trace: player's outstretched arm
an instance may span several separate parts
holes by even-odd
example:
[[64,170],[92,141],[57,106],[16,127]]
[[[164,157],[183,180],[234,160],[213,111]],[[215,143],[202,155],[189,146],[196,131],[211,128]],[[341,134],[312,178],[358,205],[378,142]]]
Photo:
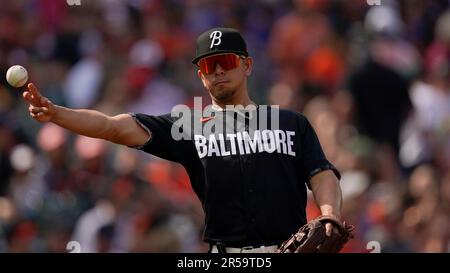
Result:
[[104,139],[119,144],[130,146],[139,146],[144,144],[149,138],[148,133],[134,121],[132,117],[128,114],[122,114],[112,117],[104,114],[98,111],[86,109],[71,109],[53,104],[49,99],[41,95],[37,88],[33,83],[29,83],[23,93],[23,98],[29,105],[28,109],[31,117],[40,122],[52,122],[75,133],[91,137]]

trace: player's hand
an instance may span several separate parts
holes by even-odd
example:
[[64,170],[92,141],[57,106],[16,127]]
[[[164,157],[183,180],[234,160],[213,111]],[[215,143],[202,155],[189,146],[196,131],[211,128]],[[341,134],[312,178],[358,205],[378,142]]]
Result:
[[23,97],[26,102],[30,105],[28,109],[31,117],[40,122],[46,122],[51,121],[54,116],[56,112],[55,105],[47,98],[41,95],[37,88],[33,83],[29,83],[23,93]]
[[[325,232],[327,237],[330,237],[334,231],[334,233],[339,233],[339,232],[338,228],[331,223],[326,223],[325,226]],[[328,215],[331,216],[337,219],[339,219],[341,218],[334,215]]]
[[333,232],[339,233],[338,232],[338,231],[336,227],[333,227],[335,226],[331,223],[326,223],[325,226],[326,232],[326,236],[329,237],[330,237]]

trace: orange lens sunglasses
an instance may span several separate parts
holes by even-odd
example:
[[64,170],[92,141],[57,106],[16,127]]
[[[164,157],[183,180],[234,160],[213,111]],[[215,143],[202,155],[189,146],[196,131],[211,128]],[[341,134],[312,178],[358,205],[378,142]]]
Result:
[[197,64],[200,69],[201,72],[205,75],[209,75],[215,72],[216,66],[218,64],[225,70],[230,70],[239,67],[239,60],[241,57],[235,54],[231,53],[224,53],[226,54],[221,54],[209,56],[201,59]]

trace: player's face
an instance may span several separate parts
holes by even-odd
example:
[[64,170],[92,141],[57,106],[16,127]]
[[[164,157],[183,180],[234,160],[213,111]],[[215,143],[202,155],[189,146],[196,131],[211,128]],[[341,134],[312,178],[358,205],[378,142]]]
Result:
[[216,100],[225,102],[229,101],[241,90],[245,90],[246,81],[246,77],[251,74],[252,66],[252,61],[251,57],[245,57],[234,54],[221,54],[207,57],[199,61],[198,66],[199,66],[198,75],[201,79],[205,87]]

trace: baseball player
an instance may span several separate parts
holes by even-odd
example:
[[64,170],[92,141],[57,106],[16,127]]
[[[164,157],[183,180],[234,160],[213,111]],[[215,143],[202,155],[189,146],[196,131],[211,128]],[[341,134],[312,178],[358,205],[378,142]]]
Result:
[[[139,113],[131,113],[109,116],[94,110],[65,108],[54,104],[42,95],[31,82],[22,95],[28,104],[31,117],[40,122],[52,122],[75,133],[105,140],[135,148],[162,158],[182,164],[189,175],[192,187],[202,204],[205,214],[204,241],[210,244],[210,252],[228,253],[243,252],[275,252],[280,244],[307,222],[306,214],[307,188],[311,190],[322,214],[340,218],[342,197],[339,181],[340,173],[326,158],[313,128],[301,113],[257,105],[248,97],[247,80],[252,73],[253,59],[248,55],[246,43],[238,30],[227,28],[213,28],[200,35],[197,40],[196,55],[192,62],[198,67],[198,76],[212,99],[212,110],[208,116],[193,114],[183,118],[187,121],[199,122],[204,130],[210,123],[223,124],[229,131],[188,130],[179,126],[181,117],[171,115],[151,116]],[[263,116],[278,118],[276,126],[249,128],[252,119],[263,120]],[[227,109],[229,105],[255,106],[250,110]],[[326,233],[329,237],[336,230],[329,222],[326,226]],[[173,138],[173,131],[181,131],[185,137],[180,139]],[[240,119],[244,121],[233,123]]]

